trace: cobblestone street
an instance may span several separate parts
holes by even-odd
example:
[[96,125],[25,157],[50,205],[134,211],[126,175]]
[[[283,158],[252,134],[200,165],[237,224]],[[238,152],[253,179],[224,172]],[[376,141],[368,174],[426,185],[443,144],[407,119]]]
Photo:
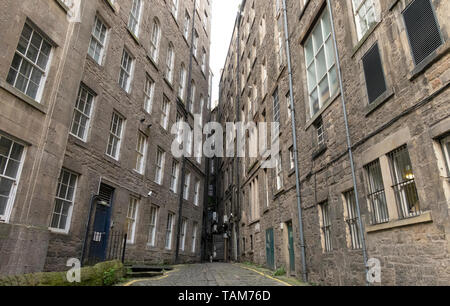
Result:
[[164,276],[143,280],[136,280],[127,284],[131,286],[253,286],[288,286],[288,284],[270,277],[262,275],[260,273],[242,267],[238,265],[225,263],[206,263],[204,264],[198,264],[178,266],[172,271],[167,272]]

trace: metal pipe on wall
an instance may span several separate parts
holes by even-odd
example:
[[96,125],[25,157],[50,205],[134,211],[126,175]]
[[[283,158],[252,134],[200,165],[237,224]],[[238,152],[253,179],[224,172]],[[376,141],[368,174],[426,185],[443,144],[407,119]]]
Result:
[[357,186],[355,166],[354,164],[351,140],[348,121],[346,104],[343,85],[342,72],[341,70],[339,54],[337,46],[336,34],[334,24],[334,19],[332,10],[331,1],[327,0],[327,5],[329,10],[331,27],[333,37],[335,53],[338,76],[339,83],[341,94],[342,107],[343,107],[344,122],[346,131],[347,145],[349,156],[351,168],[354,191],[356,202],[356,206],[360,231],[360,237],[362,244],[363,257],[364,261],[364,265],[366,270],[365,277],[367,285],[370,285],[367,279],[368,263],[367,265],[368,260],[366,244],[364,234],[364,229],[361,216],[360,206]]
[[[191,106],[193,102],[191,98],[192,84],[191,77],[192,79],[193,53],[194,40],[195,30],[195,18],[196,4],[197,0],[194,0],[193,7],[193,13],[191,35],[191,39],[190,54],[188,75],[187,80],[188,80],[187,95],[187,110],[185,110],[185,117],[186,123],[188,120],[188,113]],[[185,154],[183,154],[182,161],[180,181],[180,185],[179,204],[178,218],[177,227],[177,234],[175,256],[175,263],[178,263],[179,255],[179,249],[181,229],[182,217],[183,199],[184,191],[184,187],[186,160]]]
[[299,222],[300,241],[302,264],[302,278],[305,283],[308,282],[307,266],[306,261],[306,256],[303,225],[302,217],[300,177],[299,165],[298,156],[297,135],[296,130],[295,109],[293,93],[293,81],[291,60],[289,38],[287,14],[286,0],[283,0],[284,29],[285,35],[285,42],[287,58],[288,68],[290,96],[290,104],[292,115],[291,119],[292,129],[293,144],[294,154],[295,168],[296,178],[296,192],[297,206]]

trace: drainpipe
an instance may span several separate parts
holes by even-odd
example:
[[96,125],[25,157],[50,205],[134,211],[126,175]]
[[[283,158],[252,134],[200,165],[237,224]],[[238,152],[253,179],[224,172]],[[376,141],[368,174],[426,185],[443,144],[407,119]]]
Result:
[[356,177],[355,168],[353,157],[352,147],[349,128],[345,98],[344,93],[342,74],[341,70],[339,54],[337,45],[336,34],[334,25],[334,21],[331,3],[331,1],[327,0],[327,4],[329,9],[331,26],[334,44],[335,54],[338,73],[339,84],[341,93],[341,98],[343,110],[345,127],[346,131],[347,144],[351,168],[354,191],[356,200],[356,204],[358,219],[360,229],[360,238],[362,243],[362,247],[365,270],[366,270],[365,277],[367,286],[370,285],[367,279],[368,266],[367,261],[368,261],[366,245],[364,234],[364,229],[362,220],[358,193]]
[[[179,257],[180,236],[181,232],[182,215],[184,187],[186,160],[185,154],[183,154],[182,161],[180,183],[179,206],[178,215],[177,234],[175,256],[175,263],[178,263]],[[191,38],[190,54],[188,75],[187,78],[188,83],[187,92],[187,110],[185,110],[185,119],[188,123],[188,113],[192,103],[191,96],[192,85],[191,82],[192,77],[193,55],[193,50],[195,30],[195,18],[196,4],[197,0],[194,0],[193,11]]]
[[288,68],[290,96],[290,105],[292,113],[292,118],[291,122],[292,126],[292,134],[293,140],[294,158],[295,164],[296,182],[297,206],[299,222],[300,241],[302,264],[302,278],[305,283],[308,283],[308,278],[306,261],[306,257],[303,226],[302,215],[300,179],[297,142],[296,127],[295,112],[293,90],[293,81],[291,61],[289,39],[287,13],[286,0],[283,0],[284,29],[285,35],[285,39],[286,49]]
[[[236,71],[237,75],[237,89],[238,91],[236,101],[236,122],[240,122],[243,118],[240,118],[240,97],[242,88],[241,87],[240,64],[240,27],[242,12],[246,2],[246,0],[243,0],[240,6],[238,11],[237,22],[236,27],[237,25],[237,67]],[[234,223],[235,230],[236,248],[236,259],[239,259],[239,241],[240,243],[239,227],[241,215],[240,206],[240,182],[239,159],[236,154],[235,161],[236,185],[236,210],[237,214],[234,219],[236,220]],[[237,154],[237,147],[236,152]]]

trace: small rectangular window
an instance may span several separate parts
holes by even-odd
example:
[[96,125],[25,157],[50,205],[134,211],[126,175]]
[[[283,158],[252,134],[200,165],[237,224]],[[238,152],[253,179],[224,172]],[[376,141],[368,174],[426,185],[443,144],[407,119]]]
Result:
[[409,39],[415,64],[418,65],[428,56],[440,46],[444,43],[443,42],[440,31],[439,24],[436,17],[430,0],[413,0],[403,13],[407,34]]
[[387,90],[386,85],[380,54],[378,44],[375,44],[366,54],[362,59],[363,63],[366,82],[367,91],[368,93],[369,103],[373,102],[379,97]]

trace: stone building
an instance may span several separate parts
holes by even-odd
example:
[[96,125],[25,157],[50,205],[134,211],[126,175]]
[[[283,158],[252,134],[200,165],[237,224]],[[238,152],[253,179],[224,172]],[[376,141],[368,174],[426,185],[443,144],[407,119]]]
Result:
[[[263,264],[275,269],[283,267],[290,275],[305,276],[313,283],[341,285],[364,285],[367,280],[366,265],[373,274],[368,280],[385,285],[450,285],[449,158],[450,107],[448,86],[450,79],[449,18],[450,5],[447,1],[425,0],[371,0],[349,1],[304,0],[244,1],[241,5],[220,84],[219,116],[222,123],[243,121],[280,122],[280,150],[274,169],[261,169],[262,158],[223,158],[218,167],[223,187],[218,196],[233,232],[229,244],[229,258]],[[255,133],[247,132],[249,148],[256,146]]]
[[200,260],[206,162],[204,158],[176,158],[172,156],[173,124],[183,121],[194,128],[194,114],[199,114],[202,121],[208,120],[210,87],[209,51],[210,45],[211,1],[205,0],[170,1],[124,0],[66,1],[60,0],[4,1],[0,15],[1,30],[0,83],[0,274],[13,274],[64,269],[69,258],[77,258],[87,263],[118,257],[120,240],[127,233],[126,261],[152,263],[195,262]]

